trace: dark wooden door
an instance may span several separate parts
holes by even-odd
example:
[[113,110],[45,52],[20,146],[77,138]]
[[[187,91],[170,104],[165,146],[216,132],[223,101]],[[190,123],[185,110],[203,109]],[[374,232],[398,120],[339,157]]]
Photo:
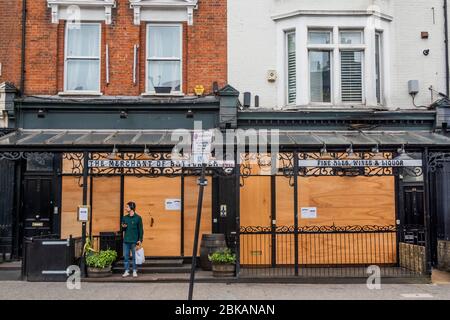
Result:
[[415,225],[424,226],[424,191],[423,186],[404,186],[404,219],[405,217],[404,225]]
[[23,237],[29,237],[52,233],[52,220],[54,204],[53,189],[53,181],[51,177],[38,177],[32,176],[30,177],[25,177],[24,181],[23,198],[23,214],[24,232]]

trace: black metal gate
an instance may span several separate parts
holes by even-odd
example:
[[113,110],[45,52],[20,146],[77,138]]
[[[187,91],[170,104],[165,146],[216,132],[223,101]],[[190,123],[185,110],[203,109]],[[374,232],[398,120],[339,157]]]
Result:
[[[332,176],[351,177],[362,176],[369,177],[392,176],[397,177],[401,175],[422,176],[423,167],[400,168],[390,167],[338,167],[332,168],[298,167],[298,159],[306,160],[319,159],[326,152],[331,158],[338,159],[345,158],[345,152],[328,153],[325,148],[325,152],[284,153],[279,155],[277,160],[281,163],[276,174],[289,178],[293,193],[293,225],[283,226],[277,225],[273,213],[271,226],[241,226],[239,234],[241,277],[306,277],[310,278],[325,277],[368,277],[373,267],[368,270],[368,266],[377,266],[382,277],[409,277],[428,276],[430,271],[428,261],[426,225],[402,225],[396,216],[397,225],[358,225],[338,226],[334,225],[300,226],[299,221],[298,177],[313,177]],[[245,160],[241,170],[241,186],[243,186],[246,178],[252,175],[252,166],[245,165]],[[376,155],[371,152],[355,152],[360,159],[371,159]],[[392,159],[396,156],[394,152],[381,153],[385,159]],[[426,202],[423,196],[420,201]],[[381,156],[379,151],[376,156]]]

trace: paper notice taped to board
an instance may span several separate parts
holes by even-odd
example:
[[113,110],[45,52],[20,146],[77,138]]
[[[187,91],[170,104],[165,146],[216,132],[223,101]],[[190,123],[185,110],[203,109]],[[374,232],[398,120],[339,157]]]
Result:
[[316,219],[317,217],[317,208],[315,207],[302,207],[301,210],[301,218],[304,219]]
[[177,211],[181,210],[181,200],[179,199],[165,199],[165,210],[170,211]]

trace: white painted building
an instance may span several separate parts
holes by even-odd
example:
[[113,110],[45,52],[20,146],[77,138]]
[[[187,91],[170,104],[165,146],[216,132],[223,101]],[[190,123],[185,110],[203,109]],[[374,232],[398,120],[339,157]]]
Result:
[[[228,0],[228,81],[241,92],[251,92],[252,96],[259,95],[261,107],[278,109],[307,108],[344,108],[413,109],[417,106],[427,106],[439,97],[437,92],[446,92],[445,41],[443,0],[244,0]],[[408,84],[410,80],[418,80],[418,92],[413,100]]]

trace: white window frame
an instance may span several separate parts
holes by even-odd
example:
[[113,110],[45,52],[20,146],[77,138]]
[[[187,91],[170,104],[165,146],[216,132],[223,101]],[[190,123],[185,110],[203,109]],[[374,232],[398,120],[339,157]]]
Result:
[[[377,37],[378,35],[379,43],[379,68],[380,96],[379,102],[377,97],[376,97],[378,105],[384,105],[384,32],[380,30],[376,30],[375,33],[375,42],[377,41]],[[374,50],[374,54],[376,60],[376,45],[375,43]],[[377,74],[376,67],[377,61],[375,61],[375,77]],[[376,96],[376,92],[375,91],[375,96]]]
[[[335,72],[335,63],[334,59],[336,43],[336,38],[333,31],[333,28],[329,26],[325,26],[321,27],[313,26],[315,27],[307,27],[307,52],[308,74],[307,78],[308,88],[308,92],[307,94],[310,105],[317,106],[332,106],[335,102],[334,94],[335,82],[334,78]],[[311,79],[310,56],[311,51],[326,51],[330,53],[330,89],[331,91],[330,102],[313,102],[311,92]],[[329,32],[331,37],[331,44],[311,44],[309,41],[309,36],[310,32]]]
[[[145,59],[146,67],[145,65],[146,70],[145,91],[144,95],[160,95],[165,96],[180,95],[184,95],[183,92],[183,27],[181,23],[148,23],[146,27],[146,55]],[[155,91],[149,91],[149,65],[150,61],[180,61],[180,91],[171,91],[171,93],[167,94],[156,93]],[[150,44],[149,39],[149,35],[150,27],[159,27],[163,26],[174,27],[178,27],[180,34],[180,57],[149,57],[149,48]]]
[[[307,26],[307,45],[308,67],[308,101],[311,106],[326,106],[326,107],[338,105],[348,106],[357,105],[365,105],[366,101],[365,92],[365,87],[366,83],[365,74],[366,52],[367,46],[365,42],[364,26],[353,26],[349,27],[345,26],[324,26],[320,27],[314,26]],[[360,51],[362,55],[362,102],[343,102],[342,99],[341,74],[341,51]],[[330,83],[331,89],[331,102],[313,102],[311,95],[311,87],[309,53],[312,51],[330,51],[331,69],[331,79]],[[330,31],[331,33],[332,40],[330,44],[309,44],[309,32],[322,32],[324,31]],[[341,44],[341,33],[346,31],[359,31],[362,35],[362,44]]]
[[[329,106],[334,104],[334,88],[335,84],[334,77],[335,72],[334,67],[334,54],[333,50],[324,49],[308,48],[308,54],[307,52],[308,60],[308,94],[309,100],[311,105],[322,106]],[[331,90],[330,98],[330,102],[318,102],[312,101],[311,88],[311,74],[310,53],[313,52],[320,52],[320,51],[324,52],[328,52],[330,55],[330,92]]]
[[[99,30],[99,48],[98,57],[86,57],[80,56],[68,57],[68,32],[71,25],[70,23],[67,23],[65,29],[64,67],[64,92],[59,94],[70,94],[93,95],[101,95],[101,77],[102,61],[101,57],[102,45],[102,24],[98,22],[80,22],[80,25],[94,25],[98,26]],[[67,65],[69,60],[94,60],[98,58],[99,64],[99,71],[98,69],[99,76],[98,91],[92,90],[67,90],[68,80],[68,69]]]
[[[288,36],[292,34],[293,34],[295,38],[295,42],[296,50],[295,48],[296,60],[296,67],[297,65],[297,54],[298,56],[297,47],[297,36],[295,28],[290,30],[286,30],[284,33],[285,45],[285,72],[286,90],[285,95],[286,99],[285,100],[285,104],[289,106],[296,105],[296,101],[292,102],[289,102],[289,68],[288,64],[289,56],[288,58],[289,53],[289,49]],[[298,90],[297,86],[298,80],[298,75],[296,70],[296,100],[297,98]]]

